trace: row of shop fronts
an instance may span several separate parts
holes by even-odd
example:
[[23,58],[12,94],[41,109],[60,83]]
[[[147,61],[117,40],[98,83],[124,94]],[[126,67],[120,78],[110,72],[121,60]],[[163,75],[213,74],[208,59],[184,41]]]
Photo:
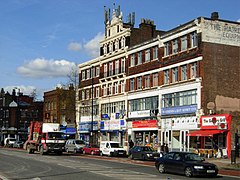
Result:
[[135,145],[148,145],[160,151],[160,147],[163,143],[168,144],[169,150],[182,151],[195,151],[208,150],[217,152],[220,148],[222,151],[222,156],[230,156],[231,148],[231,134],[230,130],[232,117],[228,114],[220,114],[197,117],[195,114],[196,110],[196,106],[186,106],[179,109],[171,110],[171,113],[178,112],[170,117],[164,109],[161,117],[155,116],[145,116],[150,115],[150,111],[133,112],[132,115],[128,114],[128,118],[119,119],[111,118],[117,116],[111,115],[103,114],[100,121],[96,116],[92,121],[87,118],[86,117],[84,122],[79,122],[79,133],[80,139],[84,140],[87,142],[91,142],[91,132],[92,134],[92,143],[97,144],[104,140],[118,141],[127,148],[129,140],[133,140]]

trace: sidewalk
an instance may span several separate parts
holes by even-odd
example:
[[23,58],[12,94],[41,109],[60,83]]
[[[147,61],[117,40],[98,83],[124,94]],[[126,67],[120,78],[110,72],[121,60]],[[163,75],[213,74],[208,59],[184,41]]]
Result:
[[221,157],[221,159],[211,158],[207,158],[206,161],[209,162],[213,163],[217,165],[219,169],[219,174],[225,175],[229,175],[236,176],[240,177],[240,158],[238,158],[236,159],[236,163],[232,163],[231,165],[231,160],[230,158],[226,159],[222,159]]

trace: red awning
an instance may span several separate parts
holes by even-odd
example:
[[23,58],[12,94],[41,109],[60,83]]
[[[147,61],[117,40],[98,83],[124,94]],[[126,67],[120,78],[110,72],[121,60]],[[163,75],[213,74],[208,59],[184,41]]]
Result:
[[213,137],[214,134],[219,134],[224,132],[227,130],[200,130],[196,131],[193,131],[188,133],[187,136],[204,136]]

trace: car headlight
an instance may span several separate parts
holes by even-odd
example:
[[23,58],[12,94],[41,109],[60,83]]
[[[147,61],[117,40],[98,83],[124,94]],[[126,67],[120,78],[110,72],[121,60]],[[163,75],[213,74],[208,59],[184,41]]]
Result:
[[149,154],[145,154],[149,157],[151,155]]
[[204,169],[204,167],[202,166],[194,166],[194,169]]

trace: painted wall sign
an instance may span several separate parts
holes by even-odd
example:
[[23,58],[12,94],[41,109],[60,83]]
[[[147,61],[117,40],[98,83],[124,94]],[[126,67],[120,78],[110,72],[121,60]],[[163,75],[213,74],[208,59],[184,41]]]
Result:
[[139,111],[129,112],[128,114],[128,118],[144,117],[149,117],[150,115],[150,110],[145,110],[143,111]]
[[237,46],[239,46],[240,42],[240,28],[239,24],[225,22],[219,21],[215,21],[203,19],[201,20],[202,34],[202,41],[205,42],[209,42],[223,44]]

